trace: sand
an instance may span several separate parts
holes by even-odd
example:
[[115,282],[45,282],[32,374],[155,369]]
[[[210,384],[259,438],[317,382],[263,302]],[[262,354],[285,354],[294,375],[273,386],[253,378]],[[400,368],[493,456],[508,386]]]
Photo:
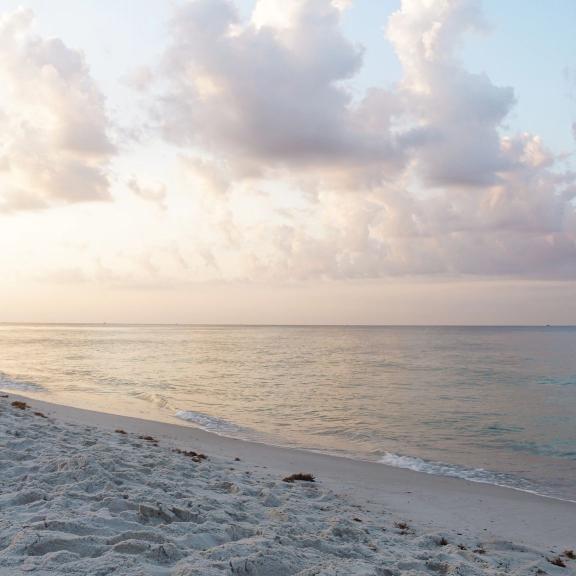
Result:
[[[222,438],[193,428],[86,411],[8,395],[0,399],[0,575],[172,575],[337,575],[464,574],[576,574],[576,561],[561,555],[565,549],[576,548],[576,505],[507,489],[421,474],[380,465]],[[285,483],[281,479],[293,472],[312,472],[318,481]],[[207,454],[207,460],[183,454],[182,450]],[[11,405],[17,399],[31,406],[23,410]],[[558,557],[565,567],[550,563]]]

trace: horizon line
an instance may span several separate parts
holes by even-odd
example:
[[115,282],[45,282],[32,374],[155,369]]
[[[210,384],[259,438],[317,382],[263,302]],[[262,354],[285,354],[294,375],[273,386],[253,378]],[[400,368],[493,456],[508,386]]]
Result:
[[337,323],[331,324],[317,323],[206,323],[184,322],[40,322],[0,321],[0,326],[91,326],[100,327],[129,326],[204,327],[306,327],[367,328],[489,328],[576,328],[576,324],[560,324],[556,323],[540,324],[484,324],[466,323],[460,324],[456,323],[438,324],[387,324]]

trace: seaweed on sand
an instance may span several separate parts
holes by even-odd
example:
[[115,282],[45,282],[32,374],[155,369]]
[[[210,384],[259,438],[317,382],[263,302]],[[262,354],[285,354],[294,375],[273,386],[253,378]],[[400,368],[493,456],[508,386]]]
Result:
[[203,460],[207,460],[207,456],[204,454],[193,451],[187,451],[179,449],[173,449],[173,452],[184,455],[185,456],[191,459],[195,462],[198,463],[202,462]]
[[293,483],[296,481],[315,482],[315,478],[312,474],[306,473],[296,473],[291,475],[284,478],[283,482],[289,483]]
[[25,410],[30,407],[29,406],[26,402],[18,401],[13,401],[11,404],[14,408],[22,410]]

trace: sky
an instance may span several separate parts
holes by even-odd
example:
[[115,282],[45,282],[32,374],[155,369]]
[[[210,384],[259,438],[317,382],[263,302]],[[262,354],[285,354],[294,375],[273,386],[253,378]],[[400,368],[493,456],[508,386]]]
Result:
[[54,0],[0,0],[0,322],[52,322],[379,324],[575,324],[576,318],[576,4],[571,0],[268,0]]

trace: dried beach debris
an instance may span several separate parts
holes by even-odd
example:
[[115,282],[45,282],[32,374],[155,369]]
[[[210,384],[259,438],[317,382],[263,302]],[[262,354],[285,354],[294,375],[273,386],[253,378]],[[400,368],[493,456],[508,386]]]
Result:
[[151,442],[158,442],[158,440],[151,436],[147,435],[142,435],[138,436],[139,439]]
[[205,454],[201,453],[198,453],[194,451],[187,451],[179,449],[173,449],[173,452],[186,456],[193,460],[194,462],[199,463],[208,458]]
[[24,410],[30,407],[26,402],[18,401],[13,401],[11,404],[14,408],[22,410]]
[[285,477],[282,481],[288,483],[293,483],[296,481],[315,482],[315,478],[312,474],[306,473],[298,473]]
[[408,524],[408,523],[402,521],[400,522],[395,522],[394,526],[398,529],[404,531],[406,531],[410,529],[410,527]]
[[153,437],[148,435],[142,435],[138,436],[139,439],[148,442],[152,445],[157,447],[159,445],[159,441]]

